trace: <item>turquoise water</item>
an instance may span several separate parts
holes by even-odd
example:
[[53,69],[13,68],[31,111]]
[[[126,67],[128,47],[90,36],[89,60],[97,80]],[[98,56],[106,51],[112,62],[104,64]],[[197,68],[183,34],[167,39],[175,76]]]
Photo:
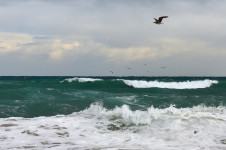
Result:
[[165,149],[170,150],[194,149],[199,150],[207,149],[216,150],[226,150],[226,78],[214,77],[0,77],[0,150],[11,149],[33,149],[37,150],[50,149],[66,149],[70,150],[79,149],[101,149],[105,150],[128,149],[144,150],[148,149],[161,150]]
[[[212,106],[226,106],[226,78],[195,77],[76,77],[0,77],[0,118],[11,117],[27,117],[50,116],[61,114],[69,114],[81,111],[89,107],[93,102],[101,102],[105,108],[110,109],[126,104],[133,110],[145,110],[149,107],[153,106],[156,108],[166,108],[173,104],[177,108],[182,108],[191,107],[199,105]],[[124,83],[124,80],[131,81],[138,81],[136,82],[142,86],[138,88]],[[204,86],[204,80],[216,81],[219,83],[211,83],[209,87],[201,87],[203,88],[196,87],[197,85]],[[149,82],[154,82],[155,87],[145,87],[145,84],[152,84]],[[157,87],[164,83],[171,84],[167,87]],[[191,87],[186,87],[186,85],[180,85],[180,83],[191,84]],[[89,79],[93,79],[95,81],[89,81]],[[174,89],[179,87],[183,89]],[[194,81],[201,81],[201,83],[196,82]],[[84,82],[80,80],[84,78]],[[144,83],[140,83],[138,82],[144,81]],[[172,84],[176,82],[176,86]]]

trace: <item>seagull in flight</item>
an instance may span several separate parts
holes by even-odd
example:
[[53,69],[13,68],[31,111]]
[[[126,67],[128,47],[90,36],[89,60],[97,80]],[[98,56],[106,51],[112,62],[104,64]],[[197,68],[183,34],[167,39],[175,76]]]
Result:
[[168,16],[162,16],[158,18],[159,19],[154,18],[155,20],[156,21],[152,23],[159,24],[164,24],[162,23],[161,23],[163,19],[164,18],[168,18]]

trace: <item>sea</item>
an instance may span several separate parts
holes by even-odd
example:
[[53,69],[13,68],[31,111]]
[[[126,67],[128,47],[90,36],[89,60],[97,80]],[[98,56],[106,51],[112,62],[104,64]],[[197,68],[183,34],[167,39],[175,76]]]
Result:
[[57,150],[147,150],[226,150],[226,77],[121,77],[106,77],[64,76],[0,76],[0,150],[19,150],[23,149],[36,150],[42,150],[46,149]]

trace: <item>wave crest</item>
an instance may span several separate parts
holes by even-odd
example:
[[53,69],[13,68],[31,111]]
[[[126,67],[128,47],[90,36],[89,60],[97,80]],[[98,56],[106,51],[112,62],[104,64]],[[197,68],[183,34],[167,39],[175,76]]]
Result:
[[160,122],[164,120],[167,121],[175,120],[179,119],[181,120],[202,119],[218,120],[226,121],[226,117],[225,116],[226,114],[225,107],[221,106],[215,107],[207,107],[203,105],[195,106],[191,108],[176,108],[175,105],[171,105],[170,107],[162,109],[156,108],[152,107],[154,106],[149,107],[146,111],[136,110],[137,111],[132,111],[128,105],[124,105],[120,107],[117,107],[111,110],[109,110],[103,107],[101,103],[94,103],[90,105],[90,107],[80,112],[71,115],[78,115],[78,114],[82,116],[94,116],[97,118],[106,118],[104,119],[111,121],[109,122],[114,122],[125,125],[127,127],[131,126],[132,125],[149,125],[154,123],[152,122],[160,121]]
[[135,88],[160,88],[177,89],[192,89],[205,88],[209,87],[213,84],[217,84],[219,82],[215,80],[204,79],[206,80],[193,81],[175,82],[164,82],[152,81],[134,80],[122,80],[124,83]]
[[65,81],[71,82],[75,81],[82,82],[89,82],[102,81],[102,79],[90,78],[81,78],[75,77],[73,78],[65,79]]

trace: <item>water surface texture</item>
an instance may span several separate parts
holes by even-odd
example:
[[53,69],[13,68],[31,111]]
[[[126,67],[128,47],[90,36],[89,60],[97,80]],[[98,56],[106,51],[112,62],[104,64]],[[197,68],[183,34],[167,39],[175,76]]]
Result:
[[0,77],[0,149],[160,149],[158,150],[167,149],[226,149],[226,78],[221,77]]

